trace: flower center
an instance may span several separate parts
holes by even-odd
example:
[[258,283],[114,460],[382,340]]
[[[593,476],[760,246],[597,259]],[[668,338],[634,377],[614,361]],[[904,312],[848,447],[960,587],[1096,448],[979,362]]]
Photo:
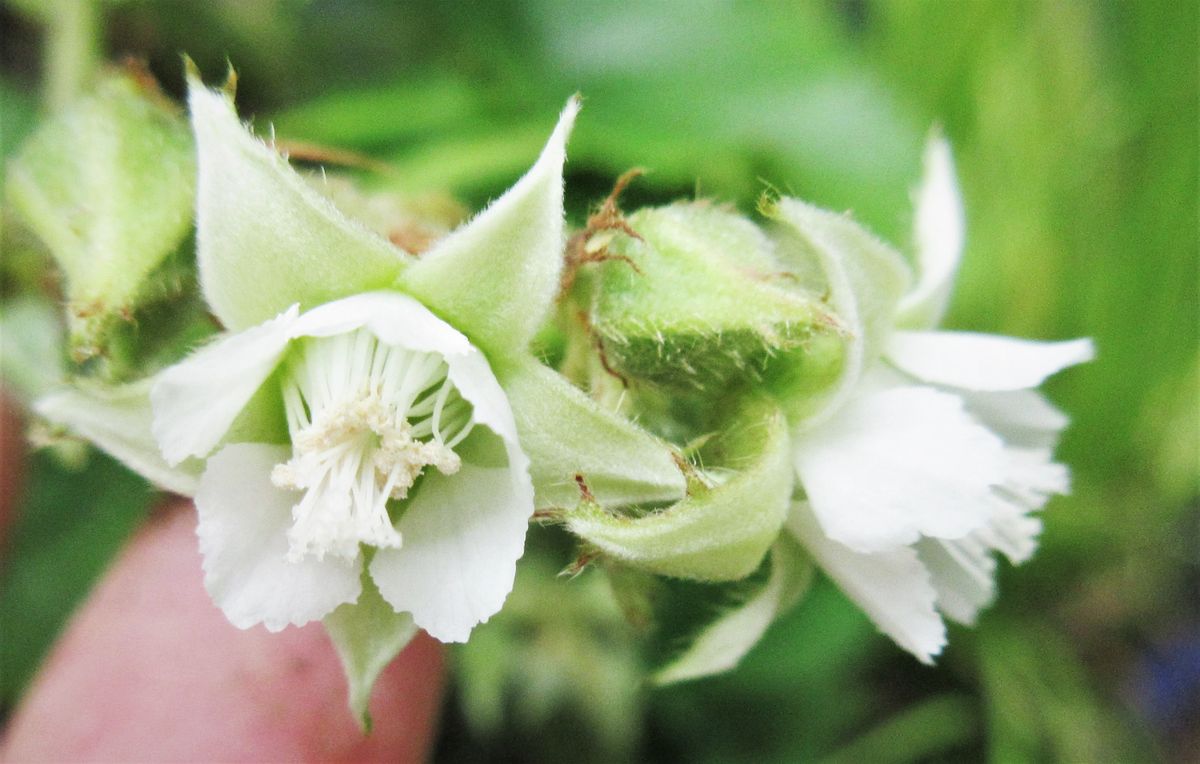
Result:
[[289,532],[289,560],[298,561],[311,554],[320,560],[327,554],[353,561],[362,543],[378,547],[399,547],[402,541],[387,512],[388,499],[404,499],[427,465],[447,475],[457,472],[462,463],[453,449],[473,428],[472,409],[450,382],[446,362],[437,354],[411,351],[385,344],[364,328],[346,334],[302,340],[290,356],[281,386],[293,449],[292,459],[275,467],[271,477],[275,486],[306,492],[293,509],[293,524]]

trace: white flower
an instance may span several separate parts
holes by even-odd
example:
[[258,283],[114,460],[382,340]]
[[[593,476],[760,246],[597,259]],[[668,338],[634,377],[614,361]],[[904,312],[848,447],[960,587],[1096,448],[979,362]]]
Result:
[[1044,343],[998,336],[930,330],[944,313],[963,244],[963,214],[947,144],[935,139],[927,149],[925,177],[917,201],[918,281],[907,291],[898,257],[889,263],[889,250],[843,218],[785,199],[779,203],[780,218],[798,229],[827,279],[832,302],[853,332],[839,385],[818,410],[801,423],[794,435],[794,463],[806,497],[794,505],[787,524],[830,577],[895,641],[926,663],[946,644],[942,615],[969,624],[994,595],[995,551],[1019,564],[1034,552],[1041,523],[1029,514],[1042,508],[1051,495],[1069,492],[1068,469],[1053,461],[1051,449],[1067,418],[1033,390],[1050,374],[1093,358],[1090,340]]
[[358,600],[364,563],[385,601],[442,641],[465,641],[472,627],[496,612],[509,592],[533,505],[533,490],[507,399],[483,355],[458,332],[408,296],[390,291],[346,297],[300,314],[295,308],[261,325],[221,339],[163,373],[151,392],[155,437],[172,465],[190,457],[209,457],[195,497],[206,587],[232,623],[243,628],[262,623],[272,631],[322,618],[340,604]]

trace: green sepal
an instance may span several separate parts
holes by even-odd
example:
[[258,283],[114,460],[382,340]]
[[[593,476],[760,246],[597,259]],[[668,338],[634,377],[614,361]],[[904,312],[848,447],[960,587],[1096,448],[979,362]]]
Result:
[[592,310],[592,328],[602,343],[607,362],[623,375],[673,389],[692,390],[720,390],[732,384],[758,381],[776,357],[802,353],[814,339],[837,331],[837,322],[816,293],[804,291],[774,256],[774,243],[754,223],[735,212],[706,202],[690,202],[640,210],[628,218],[628,224],[641,238],[618,234],[607,247],[610,258],[602,267]]
[[535,490],[535,502],[538,507],[565,507],[577,504],[581,493],[574,476],[578,475],[603,507],[675,501],[684,495],[685,481],[668,445],[616,413],[606,410],[558,374],[530,356],[514,365],[500,370],[500,377],[514,414],[522,448],[531,461],[530,470]]
[[73,434],[87,439],[132,470],[158,486],[187,497],[195,494],[203,468],[203,460],[188,459],[175,466],[168,466],[151,431],[152,414],[149,395],[154,380],[150,378],[120,386],[107,386],[81,381],[74,385],[51,392],[37,400],[34,406],[36,413]]
[[836,410],[855,387],[863,372],[878,356],[893,327],[899,301],[906,292],[911,280],[911,271],[900,254],[868,232],[847,215],[830,212],[791,198],[785,197],[763,203],[763,212],[779,224],[776,229],[777,252],[790,268],[807,282],[825,292],[846,334],[845,346],[835,382],[816,394],[794,370],[775,379],[775,390],[787,403],[789,416],[814,426],[827,413]]
[[765,563],[769,572],[738,593],[730,604],[716,608],[709,621],[697,628],[685,642],[686,647],[676,653],[653,674],[653,681],[660,685],[706,677],[733,669],[754,646],[777,617],[790,608],[805,594],[813,578],[812,562],[787,534],[781,534]]
[[351,712],[364,731],[369,731],[372,723],[368,706],[374,684],[383,670],[415,636],[418,630],[410,615],[398,613],[384,600],[364,566],[362,593],[356,603],[343,604],[323,619],[323,624],[341,660],[348,684],[348,702]]
[[755,400],[705,447],[706,464],[721,464],[726,468],[715,474],[728,477],[713,487],[693,493],[670,507],[638,516],[615,514],[586,499],[564,514],[567,527],[589,545],[611,558],[653,574],[704,581],[732,581],[753,573],[776,538],[787,512],[793,487],[793,471],[786,419],[776,404],[762,400]]
[[401,275],[396,286],[416,297],[465,334],[494,361],[526,350],[557,294],[563,262],[563,171],[566,142],[581,104],[576,96],[568,101],[549,140],[534,165],[513,187],[467,224],[449,234]]
[[298,302],[304,310],[341,297],[391,286],[411,257],[348,217],[293,170],[281,155],[246,130],[236,115],[230,93],[206,88],[192,72],[189,76],[189,102],[198,151],[197,224],[197,257],[204,296],[215,313],[229,329],[238,330],[264,322]]
[[8,168],[6,195],[27,225],[44,241],[66,278],[71,347],[79,361],[105,352],[109,330],[120,320],[129,320],[145,294],[147,281],[158,265],[182,243],[191,226],[195,184],[195,164],[191,137],[180,114],[161,94],[130,74],[111,74],[102,79],[93,92],[52,117],[31,136]]

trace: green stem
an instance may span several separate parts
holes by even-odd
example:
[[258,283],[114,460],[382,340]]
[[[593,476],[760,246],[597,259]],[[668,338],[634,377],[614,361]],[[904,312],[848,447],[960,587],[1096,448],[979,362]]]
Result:
[[46,15],[47,35],[45,61],[45,95],[47,108],[53,112],[71,101],[87,86],[99,62],[100,13],[94,0],[59,0],[48,7]]

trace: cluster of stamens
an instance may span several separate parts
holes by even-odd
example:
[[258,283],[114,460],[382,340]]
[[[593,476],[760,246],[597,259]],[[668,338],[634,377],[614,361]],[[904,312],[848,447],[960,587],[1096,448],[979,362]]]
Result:
[[462,463],[453,449],[473,428],[472,409],[450,382],[446,362],[437,354],[411,351],[385,344],[364,328],[347,334],[302,340],[290,358],[281,387],[293,449],[292,459],[274,468],[271,481],[278,487],[305,492],[293,509],[293,524],[289,532],[289,559],[296,561],[310,555],[322,560],[326,554],[353,561],[362,543],[377,547],[400,547],[401,539],[388,512],[389,499],[405,499],[428,465],[447,475],[457,472]]

